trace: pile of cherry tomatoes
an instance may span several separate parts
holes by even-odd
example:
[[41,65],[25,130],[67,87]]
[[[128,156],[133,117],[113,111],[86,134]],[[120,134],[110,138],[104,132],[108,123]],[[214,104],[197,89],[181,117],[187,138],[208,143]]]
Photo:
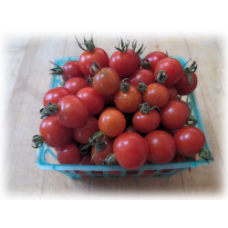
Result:
[[[116,51],[109,58],[105,50],[95,46],[92,38],[81,43],[76,39],[79,46],[84,50],[78,61],[69,61],[62,67],[55,64],[50,74],[62,76],[63,83],[62,87],[51,88],[43,97],[43,107],[40,111],[42,120],[39,130],[41,134],[33,136],[33,148],[41,147],[44,141],[49,147],[54,147],[57,153],[57,158],[60,164],[101,165],[119,165],[129,170],[137,169],[144,164],[159,164],[196,160],[195,154],[199,153],[204,159],[209,159],[208,152],[203,149],[206,141],[204,133],[194,126],[197,122],[191,115],[190,105],[180,99],[182,95],[187,95],[193,92],[197,85],[197,77],[195,73],[197,66],[195,61],[188,67],[182,66],[180,62],[166,53],[156,51],[148,54],[142,61],[139,56],[143,53],[143,45],[136,51],[136,41],[132,41],[132,48],[129,48],[130,41],[125,42],[121,39]],[[151,171],[143,174],[151,175]],[[120,171],[113,171],[114,175]]]

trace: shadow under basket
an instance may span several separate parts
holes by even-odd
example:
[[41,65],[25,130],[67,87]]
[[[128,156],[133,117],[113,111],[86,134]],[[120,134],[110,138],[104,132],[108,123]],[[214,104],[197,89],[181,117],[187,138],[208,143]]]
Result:
[[[38,168],[46,170],[54,170],[63,173],[63,174],[72,178],[82,179],[85,178],[120,178],[127,177],[125,178],[140,177],[169,177],[174,175],[187,169],[192,168],[210,165],[213,161],[209,160],[200,159],[196,161],[191,161],[178,163],[156,164],[146,164],[135,170],[127,170],[118,165],[114,166],[96,165],[68,165],[56,164],[58,163],[56,155],[51,148],[44,143],[41,147],[37,149],[36,158],[36,164]],[[183,97],[181,99],[187,102],[191,109],[191,115],[195,117],[198,121],[196,127],[203,131],[205,135],[206,139],[205,149],[210,151],[212,158],[213,155],[200,111],[198,103],[194,91],[193,93]],[[62,67],[65,63],[69,61],[74,60],[78,61],[80,57],[63,57],[55,60],[56,64]],[[52,77],[49,89],[56,87],[61,86],[61,76],[56,75]],[[169,56],[175,58],[183,65],[187,62],[183,57],[177,56]],[[47,156],[51,157],[52,162],[48,161]],[[141,59],[145,57],[146,56],[141,56]]]

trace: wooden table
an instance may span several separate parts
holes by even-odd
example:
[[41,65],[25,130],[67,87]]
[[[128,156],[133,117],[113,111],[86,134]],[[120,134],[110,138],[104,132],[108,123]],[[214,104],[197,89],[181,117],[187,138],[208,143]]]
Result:
[[[38,133],[39,125],[41,121],[39,111],[42,106],[42,99],[49,86],[50,80],[49,70],[52,66],[49,62],[59,57],[70,56],[78,56],[83,52],[77,45],[73,35],[64,37],[18,37],[7,40],[3,82],[4,91],[1,108],[1,121],[4,131],[1,130],[2,148],[4,152],[3,166],[5,181],[5,191],[14,197],[27,196],[47,198],[56,197],[76,199],[83,198],[123,198],[142,199],[171,197],[180,198],[189,198],[219,196],[224,193],[225,184],[224,179],[226,170],[225,169],[223,147],[224,149],[224,135],[222,131],[225,105],[224,104],[225,91],[223,71],[224,67],[224,58],[222,54],[223,44],[220,40],[213,37],[200,37],[196,38],[184,37],[167,37],[163,38],[157,37],[143,37],[139,35],[137,37],[123,36],[123,39],[138,39],[138,47],[142,42],[146,47],[144,54],[158,50],[163,52],[168,51],[169,55],[179,55],[189,59],[196,60],[198,64],[197,74],[198,78],[198,86],[195,91],[214,156],[215,160],[211,166],[192,169],[190,173],[188,170],[165,179],[153,178],[94,179],[73,180],[56,171],[42,170],[38,169],[35,164],[35,158],[36,150],[31,147],[31,140],[33,135]],[[97,46],[106,50],[109,55],[113,53],[117,44],[117,37],[101,36],[95,36],[94,41]],[[83,40],[82,35],[79,40]]]

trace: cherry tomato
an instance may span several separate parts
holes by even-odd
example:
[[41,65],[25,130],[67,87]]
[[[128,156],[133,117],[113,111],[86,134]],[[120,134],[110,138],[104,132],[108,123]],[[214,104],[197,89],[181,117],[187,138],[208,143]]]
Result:
[[191,93],[196,89],[197,85],[197,77],[195,73],[192,73],[192,76],[193,84],[190,83],[186,74],[183,73],[180,79],[175,85],[176,88],[178,92],[178,94],[183,95],[187,95]]
[[[142,175],[145,176],[151,175],[155,173],[157,171],[155,170],[145,170]],[[145,161],[144,165],[148,164],[151,164],[147,159],[146,162]]]
[[110,94],[112,95],[106,95],[104,96],[105,102],[105,104],[107,104],[111,105],[115,104],[114,101],[114,94]]
[[157,64],[160,60],[168,57],[165,53],[157,51],[156,52],[148,53],[150,54],[146,55],[145,59],[148,59],[151,64],[151,67],[149,68],[153,73],[156,71],[154,71]]
[[109,154],[113,154],[113,148],[112,150],[113,144],[113,139],[112,139],[108,137],[105,137],[107,138],[103,141],[106,145],[105,148],[101,151],[99,152],[93,157],[93,156],[94,155],[96,151],[95,146],[92,146],[91,152],[91,156],[93,158],[93,162],[97,165],[102,165],[105,159]]
[[156,129],[159,130],[164,131],[168,133],[173,137],[177,131],[178,130],[173,130],[165,128],[165,127],[161,125]]
[[76,146],[72,144],[68,144],[59,148],[57,154],[57,158],[60,164],[78,164],[80,160],[80,152],[77,146]]
[[177,132],[174,136],[175,144],[176,142],[177,152],[185,156],[189,156],[187,157],[193,156],[198,153],[202,149],[206,142],[206,139],[204,133],[199,129],[195,127],[190,126],[186,126],[177,131]]
[[187,120],[188,116],[188,110],[186,106],[183,102],[175,100],[171,100],[162,108],[160,113],[161,117],[161,122],[163,126],[169,129],[174,130],[183,127]]
[[110,109],[105,111],[99,116],[98,123],[99,129],[106,135],[110,137],[115,137],[121,134],[124,130],[126,126],[126,120],[124,116],[121,112],[117,110]]
[[138,133],[138,132],[134,127],[133,125],[129,125],[126,127],[124,132],[133,132]]
[[[80,158],[79,165],[95,165],[91,160],[91,154],[84,154],[86,155],[81,155]],[[76,170],[73,172],[78,173],[86,174],[86,172],[84,171],[76,171]]]
[[112,106],[108,107],[102,110],[102,113],[101,111],[100,115],[107,110],[114,110],[121,111],[115,106]]
[[57,88],[53,88],[48,91],[45,95],[43,99],[43,105],[44,107],[47,106],[48,102],[53,103],[51,104],[58,103],[60,99],[68,95],[71,95],[72,94],[71,91],[65,88],[61,87],[55,87]]
[[118,50],[115,52],[113,54],[110,58],[109,62],[109,66],[117,72],[120,77],[127,77],[131,75],[138,67],[138,60],[139,60],[137,55],[133,50],[129,49],[126,49],[128,50],[124,53]]
[[161,120],[160,114],[154,109],[149,112],[150,113],[143,114],[140,110],[135,113],[132,120],[135,128],[138,132],[144,133],[148,133],[157,129],[160,124]]
[[145,139],[147,143],[149,148],[149,152],[148,159],[149,161],[155,164],[162,164],[170,162],[173,158],[175,154],[176,148],[174,140],[167,132],[157,130],[150,133],[145,136]]
[[155,80],[158,80],[158,75],[159,77],[160,73],[155,73],[161,70],[165,72],[167,76],[167,80],[164,82],[162,82],[163,85],[168,87],[176,84],[180,79],[182,75],[183,69],[179,61],[173,58],[168,58],[170,57],[162,59],[158,62],[155,68],[154,74],[155,76]]
[[146,142],[143,137],[136,133],[132,132],[127,132],[118,136],[115,140],[113,144],[113,151],[119,163],[123,168],[128,169],[136,169],[140,167],[140,166],[144,164],[148,156],[148,147]]
[[170,162],[171,163],[179,163],[184,161],[185,157],[182,155],[178,153],[176,153],[174,157]]
[[144,101],[149,103],[150,107],[156,106],[160,107],[159,108],[164,106],[168,101],[169,97],[169,94],[167,88],[165,86],[158,83],[153,83],[149,85],[148,84],[146,92],[143,95],[143,99]]
[[[74,139],[73,134],[72,136],[68,142],[66,144],[65,142],[65,146],[67,144],[72,144],[77,146],[78,147],[80,145],[79,142],[78,142]],[[56,147],[54,148],[56,151],[57,152],[60,147]]]
[[167,88],[169,95],[169,101],[172,100],[177,100],[178,98],[178,94],[177,89],[173,86],[169,87],[167,87]]
[[75,78],[70,79],[65,83],[64,87],[70,91],[72,93],[70,94],[76,95],[78,91],[82,89],[82,88],[89,87],[91,86],[89,84],[85,79],[77,77]]
[[105,104],[104,97],[95,90],[95,89],[91,87],[87,87],[82,89],[77,93],[77,96],[81,98],[85,103],[87,106],[89,111],[89,115],[96,115],[100,113],[104,107]]
[[93,86],[95,90],[99,93],[103,95],[111,95],[115,93],[118,89],[119,88],[120,80],[119,76],[116,72],[115,70],[105,67],[107,68],[103,68],[97,72],[93,78]]
[[79,127],[73,129],[73,135],[76,141],[77,141],[82,144],[86,144],[89,143],[89,137],[95,133],[99,131],[98,124],[98,120],[92,116],[89,116],[84,124]]
[[72,136],[72,129],[62,126],[59,122],[56,115],[51,115],[42,120],[42,121],[39,128],[40,134],[44,139],[44,141],[48,146],[53,147],[57,147],[64,146],[69,141]]
[[133,86],[137,87],[140,81],[141,81],[145,84],[148,85],[152,83],[155,83],[156,82],[153,74],[150,70],[146,69],[142,69],[144,68],[140,69],[139,69],[134,72],[129,78],[129,84]]
[[189,117],[191,113],[191,109],[189,105],[189,104],[182,100],[179,100],[185,104],[188,110],[188,115]]
[[57,117],[60,123],[61,124],[66,127],[73,128],[78,127],[84,124],[86,121],[89,115],[88,109],[87,106],[81,98],[74,95],[70,95],[63,97],[58,103],[58,107],[59,109],[57,113]]
[[[125,82],[121,83],[121,88],[115,93],[114,98],[115,105],[116,105],[118,109],[125,113],[132,113],[136,112],[139,108],[139,106],[143,101],[142,94],[133,86],[132,86]],[[126,85],[126,87],[123,86]]]

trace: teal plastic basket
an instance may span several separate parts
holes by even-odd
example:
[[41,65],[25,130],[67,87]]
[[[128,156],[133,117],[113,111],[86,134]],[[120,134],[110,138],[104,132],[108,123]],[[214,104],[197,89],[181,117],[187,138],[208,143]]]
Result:
[[[37,148],[36,159],[36,164],[38,168],[46,170],[55,170],[64,174],[72,178],[106,178],[113,177],[117,178],[128,177],[169,177],[174,175],[187,169],[192,168],[210,165],[213,161],[207,161],[203,159],[199,159],[198,161],[193,161],[177,163],[159,164],[152,164],[144,165],[139,168],[135,170],[127,170],[118,165],[113,166],[97,165],[74,165],[52,164],[48,162],[46,158],[47,154],[51,155],[58,163],[56,155],[49,146],[44,143],[41,148]],[[204,148],[210,151],[213,158],[213,155],[205,128],[196,97],[194,92],[186,97],[185,95],[186,101],[191,107],[191,114],[200,122],[195,126],[202,130],[206,137],[206,143]],[[63,57],[55,60],[56,64],[62,67],[65,63],[69,61],[74,60],[78,61],[80,57]],[[56,87],[61,86],[61,76],[56,75],[52,77],[49,89]],[[183,66],[187,60],[182,57],[178,56],[171,56],[179,61]],[[154,170],[154,173],[150,175],[144,175],[144,171],[148,171]],[[114,173],[109,171],[120,171],[113,174]],[[142,55],[141,58],[145,58]]]

